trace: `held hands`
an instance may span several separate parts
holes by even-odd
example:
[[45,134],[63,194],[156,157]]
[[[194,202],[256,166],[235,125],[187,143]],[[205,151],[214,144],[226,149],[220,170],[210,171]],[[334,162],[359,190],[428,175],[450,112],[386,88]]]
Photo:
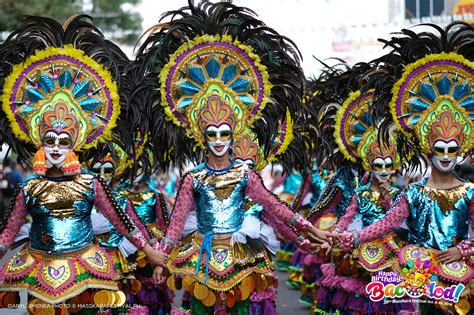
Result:
[[161,266],[156,266],[154,269],[152,277],[154,281],[155,285],[157,285],[161,284],[165,281],[166,277],[164,273],[164,268]]
[[148,260],[152,265],[166,267],[166,264],[168,260],[168,256],[167,254],[160,251],[154,249],[149,245],[147,244],[143,249],[147,256]]
[[322,243],[324,244],[319,245],[316,251],[316,253],[323,252],[327,256],[330,252],[332,249],[332,245],[327,242]]
[[441,263],[451,263],[455,261],[459,260],[463,257],[462,256],[458,248],[456,247],[452,247],[438,253],[437,258]]
[[351,232],[343,231],[345,232],[338,233],[334,233],[333,236],[335,239],[335,244],[334,242],[335,247],[340,248],[342,251],[347,252],[351,251],[354,247],[354,236]]
[[319,243],[323,243],[328,242],[331,246],[332,244],[332,236],[333,236],[331,232],[321,230],[313,226],[308,232],[308,237],[312,242]]

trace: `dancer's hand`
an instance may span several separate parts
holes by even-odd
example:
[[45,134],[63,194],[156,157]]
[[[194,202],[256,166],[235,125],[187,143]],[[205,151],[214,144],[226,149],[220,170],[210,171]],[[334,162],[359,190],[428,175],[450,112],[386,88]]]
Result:
[[316,253],[318,253],[322,251],[324,252],[326,256],[329,254],[332,248],[332,246],[327,242],[322,243],[324,244],[319,245],[318,249],[317,249]]
[[344,232],[340,233],[334,233],[333,236],[335,240],[333,245],[337,248],[339,248],[344,251],[347,252],[351,251],[354,247],[354,236],[352,233],[348,232]]
[[156,285],[162,284],[165,280],[164,271],[163,267],[159,266],[156,266],[154,269],[152,277]]
[[379,182],[380,189],[381,187],[383,191],[381,192],[390,192],[391,187],[390,186],[390,182],[386,181],[388,182]]
[[310,230],[308,234],[309,238],[313,241],[316,241],[317,243],[321,243],[328,242],[331,246],[332,244],[332,233],[329,233],[331,232],[321,230],[313,226],[311,230]]
[[451,263],[455,261],[459,260],[463,257],[462,256],[458,248],[456,247],[451,247],[446,250],[442,251],[437,255],[437,259],[442,263]]
[[146,254],[149,262],[154,266],[159,266],[166,267],[167,259],[168,261],[168,256],[167,254],[160,251],[154,249],[149,245],[148,244],[142,249]]
[[298,248],[302,249],[304,251],[314,255],[317,255],[321,249],[322,244],[313,243],[308,240],[309,239],[305,239],[304,241],[298,244]]

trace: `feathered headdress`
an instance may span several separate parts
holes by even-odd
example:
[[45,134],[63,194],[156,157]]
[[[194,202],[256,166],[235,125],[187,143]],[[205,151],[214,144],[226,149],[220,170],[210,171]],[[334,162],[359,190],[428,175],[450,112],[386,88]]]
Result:
[[337,112],[335,126],[334,137],[341,151],[347,159],[355,163],[360,159],[366,172],[372,169],[371,165],[375,159],[379,158],[384,160],[390,157],[395,170],[400,166],[400,159],[396,151],[395,138],[391,137],[388,143],[381,143],[378,131],[380,124],[374,121],[373,115],[369,112],[373,98],[373,89],[362,94],[360,91],[352,92]]
[[[352,110],[355,104],[360,105],[359,99],[354,103],[347,102],[351,95],[353,100],[362,94],[365,95],[369,89],[367,82],[374,70],[374,65],[366,63],[359,63],[350,68],[346,63],[340,62],[336,65],[331,67],[327,65],[321,75],[311,85],[313,88],[309,92],[307,104],[311,113],[308,120],[312,131],[320,136],[311,138],[316,139],[320,139],[321,142],[313,144],[319,149],[315,151],[315,158],[321,164],[329,161],[326,165],[331,164],[335,169],[345,165],[357,168],[361,166],[361,159],[357,159],[357,145],[362,138],[352,139],[349,134],[351,126],[347,123],[353,120]],[[372,121],[368,105],[370,104],[366,104],[364,118],[370,119],[361,125],[367,128]],[[348,142],[344,139],[346,136],[350,138]],[[351,148],[347,147],[351,144]]]
[[474,39],[474,29],[469,25],[462,22],[456,22],[449,25],[444,29],[432,24],[425,24],[421,26],[433,28],[431,32],[425,31],[418,33],[405,29],[389,40],[381,40],[393,50],[377,60],[379,67],[386,75],[375,84],[375,93],[379,101],[375,102],[380,114],[390,113],[398,128],[410,141],[411,146],[420,152],[427,154],[431,153],[431,146],[438,140],[449,142],[453,140],[457,143],[462,152],[472,151],[473,139],[472,123],[474,119],[474,91],[473,87],[474,71],[474,51],[471,46]]
[[[33,152],[42,146],[43,136],[51,131],[68,135],[72,141],[72,149],[77,152],[90,149],[110,139],[120,111],[117,83],[122,66],[126,63],[127,59],[118,47],[105,39],[98,29],[83,19],[86,16],[75,16],[62,25],[52,19],[40,17],[27,17],[18,30],[14,31],[0,47],[2,58],[0,77],[0,84],[2,96],[2,114],[0,118],[4,129],[2,140],[6,142],[16,151],[23,162],[28,163]],[[79,163],[75,159],[70,161],[66,160],[65,173],[77,173]],[[35,159],[35,170],[41,174],[45,171],[43,163],[37,153]]]
[[150,30],[148,36],[138,50],[138,60],[146,66],[149,72],[148,76],[156,89],[161,94],[159,98],[160,106],[153,106],[152,120],[154,129],[152,141],[156,150],[160,146],[175,148],[169,159],[180,164],[187,160],[199,160],[200,154],[205,147],[202,130],[211,125],[227,124],[233,128],[234,142],[239,142],[251,129],[257,137],[265,159],[270,155],[282,124],[285,120],[288,112],[293,120],[301,106],[301,98],[304,85],[304,77],[299,64],[299,53],[293,43],[257,19],[252,11],[226,2],[213,3],[203,2],[196,5],[191,0],[187,7],[166,13],[161,19],[171,17],[171,21],[160,24]]

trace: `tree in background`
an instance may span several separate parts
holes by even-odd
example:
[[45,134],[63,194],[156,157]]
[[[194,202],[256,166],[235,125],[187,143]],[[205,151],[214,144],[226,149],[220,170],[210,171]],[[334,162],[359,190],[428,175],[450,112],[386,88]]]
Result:
[[139,4],[140,0],[0,0],[0,32],[9,32],[18,26],[22,16],[27,15],[37,15],[50,17],[62,22],[72,15],[82,13],[90,15],[94,20],[94,24],[98,26],[106,34],[109,39],[114,40],[120,43],[133,44],[138,38],[141,32],[141,25],[142,19],[139,13],[132,10]]
[[28,15],[38,15],[50,17],[61,21],[74,14],[80,12],[81,6],[78,1],[68,0],[0,0],[0,32],[9,32],[17,27],[21,20],[21,16]]
[[134,44],[141,34],[142,28],[141,29],[142,17],[138,12],[133,12],[133,7],[135,7],[139,4],[141,0],[91,0],[92,7],[91,12],[88,13],[94,18],[95,23],[99,28],[108,33],[108,37],[121,43]]

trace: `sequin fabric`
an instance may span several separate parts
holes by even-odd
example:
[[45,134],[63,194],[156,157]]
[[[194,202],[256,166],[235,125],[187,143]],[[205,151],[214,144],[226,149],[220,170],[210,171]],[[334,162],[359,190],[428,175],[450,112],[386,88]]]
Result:
[[75,250],[83,247],[90,243],[93,239],[91,218],[90,217],[94,199],[94,185],[93,176],[88,174],[80,174],[73,177],[48,178],[35,175],[26,182],[23,187],[23,193],[25,197],[25,202],[34,223],[32,226],[30,234],[30,247],[34,249],[49,252],[61,252]]
[[406,194],[410,208],[410,214],[406,221],[409,228],[409,242],[412,244],[417,244],[424,247],[445,250],[455,245],[457,241],[468,239],[469,221],[469,207],[474,197],[474,184],[467,183],[458,187],[444,190],[425,187],[417,184],[411,185],[407,189]]
[[245,209],[245,190],[247,183],[247,168],[240,164],[236,164],[226,171],[220,172],[213,171],[207,168],[204,163],[191,171],[193,178],[194,194],[199,232],[204,234],[208,232],[219,233],[233,233],[239,229],[243,221]]
[[440,250],[445,250],[453,246],[458,242],[468,238],[469,225],[473,214],[471,209],[474,196],[474,185],[471,183],[467,183],[455,188],[444,190],[440,189],[436,190],[437,195],[449,196],[454,199],[450,201],[454,207],[446,211],[442,211],[439,204],[438,199],[432,199],[433,194],[428,193],[424,185],[420,183],[412,183],[398,197],[389,213],[381,220],[376,222],[368,227],[358,231],[358,237],[361,242],[372,240],[385,234],[402,224],[406,218],[409,234],[408,239],[409,243]]
[[370,182],[356,189],[353,197],[343,216],[339,220],[336,227],[339,231],[345,231],[351,222],[356,218],[361,220],[362,228],[364,228],[383,218],[387,213],[392,202],[392,198],[396,196],[399,191],[398,189],[392,189],[388,196],[384,196],[379,192],[371,189],[371,184]]
[[298,190],[301,185],[303,181],[303,177],[298,173],[292,171],[285,181],[283,185],[284,185],[284,193],[292,194],[293,195],[297,194]]
[[138,216],[140,217],[145,224],[150,224],[155,223],[157,219],[155,210],[155,206],[157,201],[157,193],[150,189],[144,192],[135,193],[131,192],[128,193],[128,197],[132,203]]
[[334,213],[339,218],[343,216],[347,207],[351,201],[354,191],[354,187],[358,186],[358,179],[351,174],[350,171],[344,168],[340,168],[328,182],[317,203],[307,214],[307,219],[312,222],[316,222],[318,218],[327,213]]
[[326,187],[326,182],[317,171],[313,171],[311,175],[311,189],[312,197],[311,195],[309,206],[312,207],[316,204],[320,196]]
[[384,203],[384,196],[380,192],[376,191],[370,189],[370,183],[356,189],[355,193],[356,195],[359,215],[362,222],[362,228],[366,227],[383,218],[387,212],[389,208],[384,206],[387,204],[390,204],[390,198],[394,198],[398,192],[398,189],[391,190],[389,196],[385,196],[388,200]]
[[[113,248],[117,248],[124,238],[124,236],[118,232],[110,222],[108,222],[111,229],[108,233],[97,235],[97,242],[102,246]],[[122,187],[118,186],[116,188],[112,189],[111,193],[115,200],[116,200],[119,207],[125,210],[127,205],[127,199]]]
[[[205,209],[205,215],[199,214],[200,209],[203,205],[210,206],[219,205],[220,199],[214,197],[209,193],[220,187],[224,188],[220,196],[229,196],[221,200],[231,199],[240,204],[238,207],[236,204],[225,203],[237,211],[237,213],[228,214],[232,221],[225,222],[223,226],[227,228],[232,227],[234,232],[243,221],[245,209],[244,204],[246,196],[262,206],[263,210],[262,216],[267,217],[272,216],[276,217],[283,227],[285,222],[290,224],[290,220],[294,217],[293,211],[283,202],[266,189],[260,176],[246,164],[238,164],[223,172],[218,172],[206,169],[205,165],[201,165],[189,172],[183,177],[178,193],[169,226],[166,233],[165,242],[161,242],[160,249],[168,253],[172,251],[172,244],[180,240],[185,221],[190,211],[194,209],[197,211],[198,223],[198,228],[201,233],[201,229],[207,228],[206,232],[212,231],[213,215],[221,207],[214,209]],[[303,219],[295,222],[295,228],[301,231],[307,231],[313,226],[307,221]],[[213,203],[208,203],[196,200],[200,197],[200,191],[204,191]],[[211,218],[211,222],[204,221],[198,222],[208,216]],[[235,185],[234,190],[228,190],[231,185]],[[273,225],[275,221],[268,221]],[[221,229],[218,225],[216,230]]]

